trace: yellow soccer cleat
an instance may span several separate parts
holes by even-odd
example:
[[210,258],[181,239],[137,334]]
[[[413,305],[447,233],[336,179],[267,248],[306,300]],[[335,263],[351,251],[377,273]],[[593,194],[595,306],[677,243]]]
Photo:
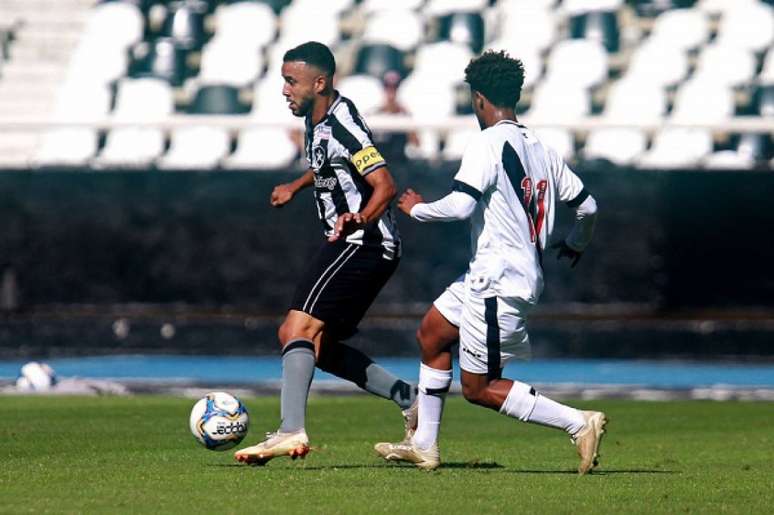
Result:
[[267,439],[256,445],[236,451],[234,455],[235,459],[240,462],[251,465],[264,465],[270,460],[276,457],[284,456],[288,456],[294,459],[299,458],[303,458],[310,452],[309,441],[308,437],[304,429],[289,433],[276,432],[267,434]]
[[586,421],[586,426],[572,438],[581,459],[578,469],[578,473],[582,475],[589,473],[599,464],[599,448],[602,438],[605,433],[605,426],[609,420],[603,412],[589,411],[582,411],[583,415]]
[[388,461],[400,461],[412,463],[424,470],[435,470],[440,464],[440,454],[437,444],[433,444],[430,448],[424,450],[414,446],[412,442],[409,440],[398,443],[390,443],[384,442],[376,444],[374,448],[378,455]]

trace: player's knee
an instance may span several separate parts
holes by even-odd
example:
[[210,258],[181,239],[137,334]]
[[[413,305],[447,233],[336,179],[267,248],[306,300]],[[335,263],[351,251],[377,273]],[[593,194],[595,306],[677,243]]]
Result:
[[464,397],[467,401],[472,403],[478,405],[486,406],[486,389],[473,384],[462,382],[462,392]]

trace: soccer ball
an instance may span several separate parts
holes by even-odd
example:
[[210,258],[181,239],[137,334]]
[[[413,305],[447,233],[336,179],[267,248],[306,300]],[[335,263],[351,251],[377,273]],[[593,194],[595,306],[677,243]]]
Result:
[[57,384],[57,378],[53,369],[47,364],[32,361],[22,366],[16,381],[16,386],[19,391],[30,392],[39,392],[49,390]]
[[222,392],[211,392],[196,402],[192,409],[190,416],[190,429],[195,438],[208,449],[220,451],[227,450],[239,444],[248,432],[249,418],[245,406],[235,397],[228,393]]

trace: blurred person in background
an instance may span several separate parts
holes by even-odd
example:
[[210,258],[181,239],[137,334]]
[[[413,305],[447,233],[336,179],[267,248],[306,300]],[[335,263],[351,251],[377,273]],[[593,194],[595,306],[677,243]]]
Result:
[[239,462],[261,465],[278,456],[304,457],[310,450],[305,424],[306,405],[315,366],[349,381],[378,396],[394,401],[403,412],[406,432],[410,434],[416,424],[415,410],[416,387],[390,373],[358,350],[341,342],[356,333],[359,322],[379,292],[397,268],[401,253],[401,241],[390,205],[396,190],[385,160],[373,144],[372,136],[353,103],[333,88],[336,61],[327,46],[317,42],[308,42],[285,52],[282,73],[285,83],[282,92],[292,113],[305,119],[305,147],[309,168],[298,180],[275,187],[271,195],[271,205],[279,208],[291,201],[300,190],[312,187],[325,238],[301,276],[288,313],[279,330],[282,352],[281,423],[278,431],[269,434],[262,443],[236,451],[235,457]]
[[[407,131],[389,132],[379,131],[374,134],[374,141],[388,162],[401,162],[407,160],[406,151],[407,145],[418,146],[418,139],[416,133],[412,131]],[[390,70],[383,75],[382,82],[384,88],[385,98],[384,102],[378,112],[381,114],[387,114],[406,115],[407,111],[399,102],[397,96],[398,89],[402,79],[401,75],[398,71]]]

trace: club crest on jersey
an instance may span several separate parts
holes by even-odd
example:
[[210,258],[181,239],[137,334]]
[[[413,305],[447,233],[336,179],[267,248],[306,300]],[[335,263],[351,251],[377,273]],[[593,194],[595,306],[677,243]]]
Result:
[[325,161],[326,153],[324,149],[320,146],[315,146],[312,150],[312,168],[318,169],[322,167]]

